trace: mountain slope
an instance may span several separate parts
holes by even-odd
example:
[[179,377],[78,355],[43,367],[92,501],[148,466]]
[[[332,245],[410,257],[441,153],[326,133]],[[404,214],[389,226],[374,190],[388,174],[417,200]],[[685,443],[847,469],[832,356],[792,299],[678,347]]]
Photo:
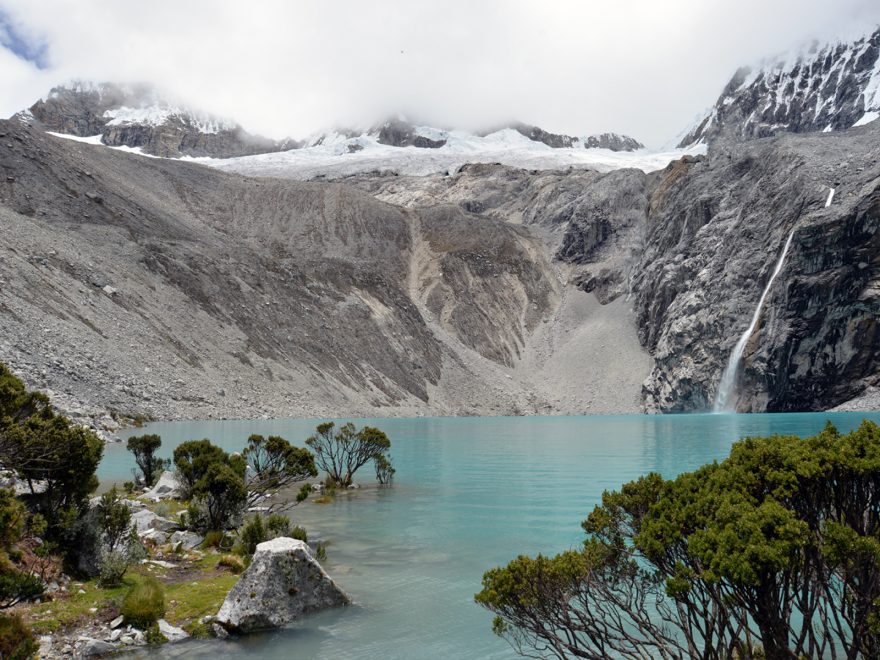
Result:
[[849,42],[815,43],[808,49],[771,60],[755,68],[742,68],[736,72],[711,110],[679,143],[681,148],[704,142],[710,142],[726,135],[739,140],[771,136],[783,131],[802,132],[841,130],[872,121],[880,115],[880,28],[871,33]]
[[[636,357],[627,395],[620,387],[612,401],[616,409],[637,410],[639,384],[648,366],[624,308],[597,312],[596,318],[623,325],[608,335],[607,325],[581,323],[588,312],[581,299],[564,291],[540,241],[523,228],[447,205],[424,209],[400,209],[347,186],[245,178],[182,162],[138,157],[98,146],[54,138],[30,125],[0,121],[0,308],[1,356],[33,385],[55,392],[66,409],[89,414],[102,408],[166,418],[274,416],[583,412],[590,408],[572,384],[599,380],[592,371],[543,368],[556,357],[598,336],[609,336]],[[565,328],[580,323],[578,337],[569,337]]]
[[220,118],[176,104],[163,96],[153,87],[146,85],[120,85],[109,83],[75,83],[70,85],[53,88],[47,96],[34,104],[28,112],[48,130],[80,137],[100,136],[101,143],[110,146],[124,146],[141,150],[146,154],[174,158],[183,156],[223,158],[276,151],[300,145],[289,141],[278,142],[250,134],[233,121]]

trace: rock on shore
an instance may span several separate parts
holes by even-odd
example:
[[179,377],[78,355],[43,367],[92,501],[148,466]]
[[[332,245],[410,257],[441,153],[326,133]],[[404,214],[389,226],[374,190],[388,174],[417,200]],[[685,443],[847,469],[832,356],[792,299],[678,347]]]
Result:
[[338,587],[315,559],[306,543],[286,537],[279,537],[258,545],[251,564],[228,594],[215,619],[221,626],[230,631],[245,632],[281,626],[298,618],[303,614],[350,603],[350,598]]

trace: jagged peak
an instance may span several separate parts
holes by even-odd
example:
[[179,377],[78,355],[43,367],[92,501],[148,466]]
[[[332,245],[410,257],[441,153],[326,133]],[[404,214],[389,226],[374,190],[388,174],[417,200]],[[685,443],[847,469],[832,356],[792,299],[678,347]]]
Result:
[[781,131],[803,132],[841,130],[867,123],[880,116],[880,27],[862,25],[824,41],[814,40],[790,51],[765,58],[756,64],[739,68],[725,86],[715,104],[686,131],[678,146],[684,148],[711,141],[724,133],[733,132],[741,138],[767,137]]

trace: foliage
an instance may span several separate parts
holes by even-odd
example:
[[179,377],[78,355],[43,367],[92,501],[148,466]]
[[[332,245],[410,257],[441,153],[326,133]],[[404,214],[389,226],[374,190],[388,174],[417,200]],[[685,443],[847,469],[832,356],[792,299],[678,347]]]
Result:
[[271,538],[289,536],[291,532],[291,526],[290,519],[285,516],[277,514],[270,514],[266,521],[266,529]]
[[239,574],[244,571],[245,567],[243,562],[237,555],[227,554],[220,557],[218,565],[231,569],[229,570],[234,574]]
[[266,518],[258,514],[250,518],[239,533],[239,546],[238,551],[245,556],[252,556],[256,550],[257,545],[274,538],[285,536],[300,540],[307,541],[307,535],[305,529],[299,526],[291,527],[290,521],[287,517],[277,514],[272,514]]
[[17,570],[9,564],[8,560],[4,560],[3,565],[0,565],[0,609],[6,609],[19,603],[36,598],[42,595],[44,590],[43,581],[36,575]]
[[124,549],[106,549],[102,551],[99,563],[99,572],[98,581],[101,586],[108,587],[114,587],[120,585],[125,574],[131,563],[131,559],[129,553]]
[[815,437],[776,436],[746,439],[734,445],[728,459],[668,481],[653,473],[604,496],[583,525],[587,538],[582,549],[551,557],[519,557],[507,566],[486,572],[476,601],[496,614],[494,629],[522,653],[568,657],[756,658],[759,651],[766,658],[845,656],[880,657],[880,451],[880,426],[866,421],[856,430],[843,436],[830,424]]
[[326,546],[322,543],[318,543],[315,552],[315,557],[319,562],[326,560]]
[[263,517],[258,514],[249,519],[248,521],[240,531],[240,537],[239,541],[241,553],[247,556],[252,556],[256,550],[257,545],[268,540],[268,536],[267,531],[263,523]]
[[[73,425],[65,416],[56,414],[45,395],[35,392],[28,392],[21,381],[12,374],[5,365],[0,364],[0,467],[14,470],[29,486],[31,499],[48,522],[50,535],[57,536],[63,526],[68,525],[81,513],[87,509],[87,498],[97,485],[95,471],[103,453],[103,443],[92,431]],[[44,490],[36,486],[41,482],[45,482]]]
[[163,635],[158,626],[155,623],[145,630],[145,641],[148,645],[157,646],[168,642],[168,639]]
[[[242,456],[251,468],[247,479],[248,505],[253,506],[263,501],[268,494],[317,475],[314,457],[307,449],[292,446],[287,440],[278,436],[270,436],[266,438],[260,435],[251,435]],[[306,499],[311,487],[305,484],[301,487],[295,502],[285,501],[285,507],[293,506]],[[269,505],[270,510],[276,507],[274,503]]]
[[244,481],[240,475],[235,470],[225,463],[212,463],[205,473],[193,488],[193,496],[203,503],[206,516],[204,524],[206,530],[222,530],[232,526],[235,520],[241,513],[246,503],[247,493]]
[[[214,445],[207,439],[184,442],[173,451],[173,462],[176,468],[179,481],[186,497],[190,497],[196,484],[203,478],[211,465],[217,463],[233,465],[231,458],[224,450]],[[233,469],[240,470],[241,477],[244,478],[244,462],[240,460],[235,462]]]
[[326,472],[333,483],[340,488],[347,488],[351,486],[355,472],[369,461],[374,461],[380,456],[386,456],[391,444],[385,433],[378,429],[366,426],[357,432],[353,424],[347,423],[336,430],[333,421],[318,426],[315,434],[307,439],[306,443],[315,453],[315,458],[320,468]]
[[13,616],[0,616],[0,658],[11,660],[28,660],[37,654],[39,646],[31,631],[25,624],[19,615]]
[[161,445],[161,439],[159,435],[149,434],[147,435],[130,437],[127,441],[127,449],[134,454],[136,463],[142,475],[137,479],[148,488],[154,485],[165,468],[170,462],[154,455]]
[[391,462],[390,457],[384,454],[379,454],[374,460],[374,465],[376,473],[376,480],[381,485],[387,485],[392,483],[394,475],[396,471]]
[[144,630],[155,624],[165,613],[166,609],[163,589],[161,583],[151,577],[135,584],[124,598],[120,611],[127,623],[140,629]]
[[0,609],[6,609],[20,602],[32,599],[41,595],[44,591],[42,579],[28,571],[20,571],[10,560],[10,556],[20,555],[14,545],[21,540],[26,526],[27,512],[23,504],[16,498],[12,489],[0,489]]
[[96,507],[97,521],[109,550],[113,551],[125,541],[129,535],[129,529],[131,522],[131,512],[129,508],[121,499],[115,486],[102,495]]
[[27,517],[27,512],[24,506],[16,497],[12,489],[1,488],[0,493],[0,549],[8,552],[12,545],[21,539]]

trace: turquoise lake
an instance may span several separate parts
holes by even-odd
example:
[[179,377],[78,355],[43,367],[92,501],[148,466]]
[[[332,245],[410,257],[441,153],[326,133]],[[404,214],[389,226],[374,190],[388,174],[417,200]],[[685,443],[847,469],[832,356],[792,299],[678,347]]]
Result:
[[[393,488],[362,488],[325,506],[307,502],[291,511],[294,521],[305,526],[311,538],[328,539],[326,570],[354,598],[354,606],[310,616],[285,629],[231,641],[186,642],[149,653],[153,657],[302,659],[309,658],[515,658],[505,642],[491,634],[491,615],[472,602],[484,571],[522,554],[553,553],[578,545],[583,539],[580,524],[605,491],[653,470],[669,477],[726,456],[732,443],[745,436],[780,434],[812,435],[830,419],[842,431],[849,431],[866,418],[880,423],[880,413],[795,414],[393,419],[353,420],[382,428],[392,440],[392,455],[397,472]],[[295,444],[303,444],[318,420],[249,420],[231,421],[155,423],[127,434],[158,433],[163,437],[163,457],[182,441],[207,437],[229,451],[242,449],[250,433],[282,435]],[[98,473],[103,481],[129,481],[134,463],[122,444],[109,445]],[[369,465],[355,479],[366,485],[374,480]]]

